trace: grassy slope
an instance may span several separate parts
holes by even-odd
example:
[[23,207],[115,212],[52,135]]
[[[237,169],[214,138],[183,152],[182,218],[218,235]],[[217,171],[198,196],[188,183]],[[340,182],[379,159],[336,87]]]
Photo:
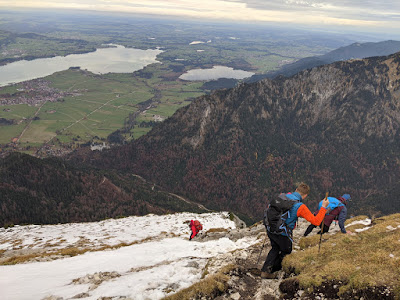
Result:
[[[373,220],[371,228],[352,235],[344,235],[340,233],[333,235],[325,235],[321,247],[320,253],[318,252],[319,236],[315,235],[310,237],[302,238],[300,245],[303,249],[284,258],[283,266],[286,272],[294,272],[301,288],[312,290],[320,287],[327,282],[337,282],[342,283],[338,291],[339,296],[344,295],[354,289],[363,290],[374,288],[388,287],[398,300],[400,296],[400,214],[394,214]],[[353,231],[367,226],[357,225],[347,227],[348,230]],[[346,222],[354,222],[353,218]]]

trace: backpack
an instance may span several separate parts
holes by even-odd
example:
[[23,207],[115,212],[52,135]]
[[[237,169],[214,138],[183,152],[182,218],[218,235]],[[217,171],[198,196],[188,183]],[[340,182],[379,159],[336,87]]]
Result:
[[202,225],[198,220],[194,220],[193,223],[193,224],[195,227],[197,231],[199,231],[203,229]]
[[347,199],[346,201],[346,199],[342,197],[338,197],[337,199],[343,204],[346,206],[348,201]]
[[290,217],[290,210],[295,204],[299,202],[298,200],[294,200],[289,198],[282,192],[278,197],[274,198],[268,203],[266,208],[264,212],[264,217],[263,222],[268,232],[275,234],[285,233],[289,236],[292,236],[292,229],[288,227],[285,221]]

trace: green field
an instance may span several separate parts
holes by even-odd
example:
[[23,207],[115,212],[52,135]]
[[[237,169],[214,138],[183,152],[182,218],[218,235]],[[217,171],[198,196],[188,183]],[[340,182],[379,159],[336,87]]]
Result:
[[[41,107],[34,120],[32,120],[39,107],[24,105],[13,105],[3,106],[0,112],[0,117],[19,123],[0,127],[1,137],[0,143],[3,144],[3,150],[14,146],[14,144],[4,145],[11,142],[13,138],[19,137],[18,147],[25,152],[28,148],[33,153],[45,144],[59,146],[59,142],[73,148],[83,143],[105,141],[111,133],[124,127],[126,121],[130,114],[138,113],[142,109],[136,120],[137,123],[154,121],[154,115],[158,115],[164,119],[172,115],[178,108],[188,104],[187,98],[193,98],[205,93],[200,89],[203,83],[184,82],[186,81],[162,82],[157,73],[147,81],[142,78],[115,75],[99,76],[82,70],[69,70],[59,72],[45,78],[51,86],[63,91],[78,91],[79,95],[65,97],[61,102],[47,102]],[[147,132],[152,128],[135,126],[122,134],[126,140],[139,137]],[[158,99],[150,109],[143,109],[140,104],[155,97]],[[8,94],[16,91],[7,86]]]

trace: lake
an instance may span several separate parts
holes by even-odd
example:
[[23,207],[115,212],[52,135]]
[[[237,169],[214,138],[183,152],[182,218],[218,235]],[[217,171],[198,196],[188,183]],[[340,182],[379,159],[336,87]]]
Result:
[[254,73],[241,70],[236,70],[232,68],[224,66],[215,66],[211,69],[195,69],[191,70],[186,73],[182,74],[179,78],[183,80],[193,81],[216,80],[220,78],[224,78],[243,79],[249,77],[255,74]]
[[164,51],[160,50],[145,50],[130,48],[126,48],[120,45],[111,45],[112,47],[98,49],[94,52],[82,54],[73,54],[65,56],[60,56],[49,58],[36,59],[31,61],[23,60],[8,64],[4,66],[0,66],[0,86],[4,86],[10,84],[43,77],[50,75],[56,72],[69,69],[71,67],[80,67],[96,74],[115,73],[130,73],[138,70],[152,63],[158,62],[156,59],[157,55]]

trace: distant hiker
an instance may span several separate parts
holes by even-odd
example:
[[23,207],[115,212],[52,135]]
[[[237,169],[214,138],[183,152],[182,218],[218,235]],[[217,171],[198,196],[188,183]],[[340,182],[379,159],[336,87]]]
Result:
[[321,224],[327,208],[329,204],[329,200],[325,198],[322,202],[321,208],[318,214],[315,217],[302,201],[307,197],[310,191],[310,187],[306,183],[301,183],[297,188],[295,192],[286,194],[282,193],[279,197],[270,201],[265,213],[264,220],[264,224],[267,230],[267,234],[270,240],[272,249],[268,253],[266,260],[261,270],[261,277],[268,279],[276,278],[277,274],[273,272],[279,271],[282,267],[281,263],[285,255],[290,254],[292,250],[292,231],[296,224],[298,217],[302,217],[311,223],[315,225]]
[[[346,233],[351,234],[351,232],[346,230],[344,225],[347,215],[347,209],[346,205],[351,198],[349,194],[345,194],[340,197],[336,198],[332,197],[328,197],[329,202],[328,209],[325,216],[322,227],[322,222],[317,226],[321,227],[320,233],[324,233],[328,232],[331,224],[334,220],[338,220],[339,226],[342,233]],[[304,233],[304,237],[305,236],[309,235],[316,226],[312,224],[308,226],[308,227]],[[319,204],[319,207],[321,207],[322,200]]]
[[191,240],[197,235],[199,231],[203,229],[202,224],[197,220],[191,220],[190,223],[191,232],[189,240]]

